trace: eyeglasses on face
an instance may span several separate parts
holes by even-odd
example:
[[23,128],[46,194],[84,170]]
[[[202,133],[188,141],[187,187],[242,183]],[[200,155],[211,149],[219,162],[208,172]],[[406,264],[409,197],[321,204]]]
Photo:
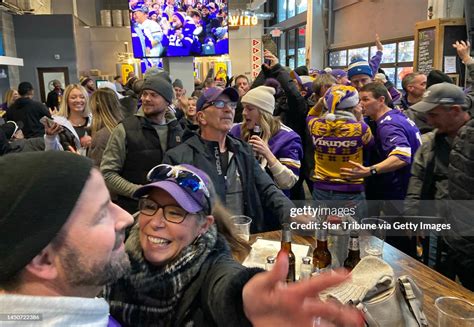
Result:
[[210,209],[210,194],[208,189],[201,177],[183,167],[164,164],[160,164],[152,168],[147,175],[147,179],[151,182],[155,182],[173,179],[175,183],[185,190],[198,204],[206,203],[207,207],[205,211],[209,214],[211,214]]
[[182,208],[178,206],[172,205],[168,205],[162,206],[157,203],[153,200],[147,197],[139,198],[139,209],[140,213],[147,216],[151,216],[155,215],[160,208],[163,209],[163,215],[166,221],[173,223],[178,224],[182,223],[188,214],[188,212]]
[[236,109],[237,103],[236,102],[220,100],[216,100],[206,104],[202,109],[203,110],[211,106],[214,106],[219,109],[224,109],[226,105],[227,106],[231,109],[234,110]]

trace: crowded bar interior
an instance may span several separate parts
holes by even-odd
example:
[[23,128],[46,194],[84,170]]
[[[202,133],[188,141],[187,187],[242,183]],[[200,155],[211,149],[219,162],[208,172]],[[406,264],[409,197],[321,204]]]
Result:
[[0,230],[0,326],[213,326],[226,327],[257,326],[474,327],[474,50],[474,0],[0,0]]

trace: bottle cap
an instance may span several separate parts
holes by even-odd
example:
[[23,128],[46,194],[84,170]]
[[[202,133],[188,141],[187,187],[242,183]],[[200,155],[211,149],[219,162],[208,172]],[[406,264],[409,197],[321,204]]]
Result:
[[311,262],[311,257],[307,256],[302,258],[302,262],[305,264],[310,264]]
[[275,256],[268,256],[266,259],[267,263],[273,264],[273,262],[274,264],[276,260]]

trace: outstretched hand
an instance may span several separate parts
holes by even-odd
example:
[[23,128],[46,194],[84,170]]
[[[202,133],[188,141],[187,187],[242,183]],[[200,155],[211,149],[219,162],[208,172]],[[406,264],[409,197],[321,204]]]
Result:
[[363,326],[363,320],[361,314],[355,309],[332,302],[322,302],[318,297],[318,293],[325,289],[339,284],[348,278],[348,273],[326,273],[313,278],[295,283],[286,284],[284,283],[288,270],[288,258],[284,253],[280,253],[274,267],[271,271],[257,274],[244,286],[243,293],[244,312],[255,327],[267,326],[304,327],[312,327],[315,321],[320,321],[319,326],[331,326],[335,325],[354,326]]
[[452,45],[457,51],[457,53],[461,60],[464,62],[468,61],[470,57],[470,49],[471,45],[469,41],[455,41],[457,42]]

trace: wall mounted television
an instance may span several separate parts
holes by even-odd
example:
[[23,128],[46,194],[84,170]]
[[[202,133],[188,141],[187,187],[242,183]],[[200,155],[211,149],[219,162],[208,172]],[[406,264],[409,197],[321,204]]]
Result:
[[133,53],[135,58],[146,59],[152,64],[158,64],[159,58],[167,57],[206,56],[217,56],[229,53],[228,25],[228,0],[129,0],[129,5]]

